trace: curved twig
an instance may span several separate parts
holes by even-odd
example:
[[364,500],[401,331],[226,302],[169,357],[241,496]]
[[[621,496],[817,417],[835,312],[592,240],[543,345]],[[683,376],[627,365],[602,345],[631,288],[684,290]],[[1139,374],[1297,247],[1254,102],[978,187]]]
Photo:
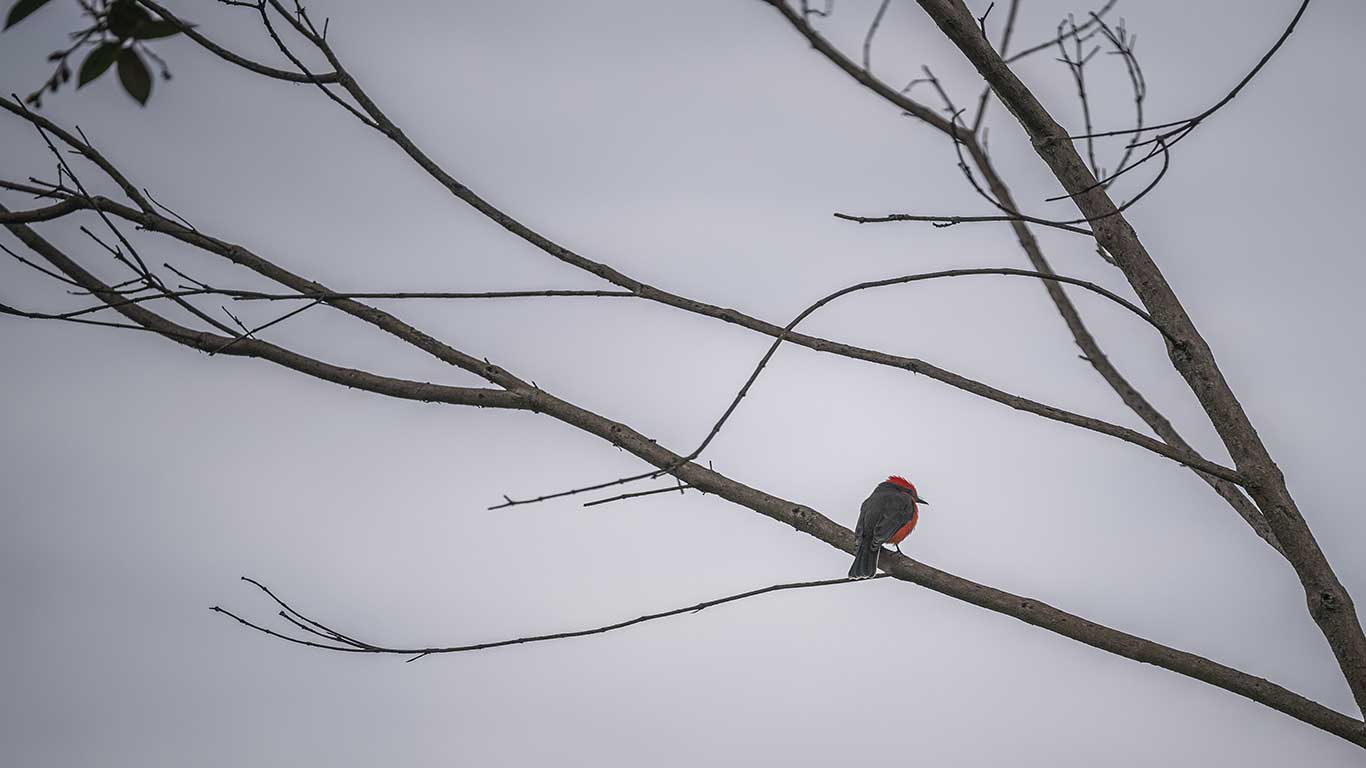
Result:
[[[1176,341],[1147,312],[1127,300],[1096,284],[1075,278],[1035,271],[1010,268],[966,268],[914,274],[855,284],[831,293],[810,305],[785,326],[782,333],[775,339],[721,417],[716,421],[706,437],[686,459],[693,460],[708,446],[734,412],[778,349],[796,326],[816,311],[839,298],[859,291],[949,277],[984,275],[1021,276],[1066,283],[1085,288],[1118,304],[1143,319],[1169,341]],[[1224,469],[1229,472],[1236,476],[1235,471]]]
[[[968,268],[916,274],[859,283],[831,293],[809,306],[794,318],[777,336],[742,387],[699,445],[671,466],[524,500],[514,500],[504,495],[504,503],[491,506],[492,510],[555,499],[671,474],[684,463],[695,460],[708,447],[737,408],[778,349],[797,325],[817,310],[842,296],[863,290],[948,277],[979,275],[1024,276],[1076,285],[1085,288],[1117,303],[1145,320],[1170,342],[1175,343],[1175,339],[1143,309],[1102,287],[1090,282],[1045,272],[1007,268]],[[1240,481],[1237,472],[1193,455],[1186,455],[1184,459],[1171,456],[1177,461],[1214,470],[1210,474],[1236,483]]]
[[1231,91],[1213,105],[1194,117],[1152,125],[1139,129],[1122,129],[1066,137],[1073,140],[1082,138],[1126,135],[1200,123],[1231,102],[1255,77],[1289,38],[1310,4],[1310,0],[1303,0],[1297,11],[1278,39],[1246,76],[1245,75]]
[[[632,619],[592,628],[463,645],[408,648],[384,646],[361,642],[299,612],[258,581],[245,576],[241,579],[257,587],[281,607],[279,615],[299,628],[329,640],[330,644],[288,635],[253,622],[219,606],[212,606],[210,610],[227,616],[256,631],[297,645],[343,652],[409,656],[409,662],[433,655],[460,653],[602,634],[648,622],[685,614],[694,614],[708,608],[776,592],[830,586],[870,580],[845,578],[777,584],[661,612],[642,615]],[[874,579],[886,578],[888,574],[877,574]]]
[[881,22],[891,1],[889,0],[882,0],[880,5],[866,33],[863,44],[863,66],[865,70],[871,70],[871,51],[872,43]]
[[[1253,79],[1290,37],[1309,5],[1310,0],[1303,0],[1296,13],[1275,43],[1244,78],[1227,94],[1213,105],[1194,117],[1143,127],[1081,134],[1068,136],[1071,140],[1124,135],[1133,135],[1171,128],[1146,140],[1135,140],[1130,147],[1165,143],[1167,147],[1172,147],[1191,134],[1205,120],[1232,101]],[[1050,201],[1071,198],[1084,194],[1100,186],[1107,186],[1121,175],[1143,164],[1152,158],[1153,153],[1149,152],[1145,157],[1103,179],[1065,195],[1049,198]]]

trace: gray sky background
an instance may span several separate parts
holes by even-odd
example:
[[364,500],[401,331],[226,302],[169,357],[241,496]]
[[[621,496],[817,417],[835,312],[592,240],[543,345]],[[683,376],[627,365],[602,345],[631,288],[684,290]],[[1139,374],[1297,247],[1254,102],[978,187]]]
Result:
[[[848,556],[717,498],[667,495],[584,510],[573,500],[488,513],[490,503],[640,471],[630,456],[541,416],[398,402],[333,386],[258,361],[209,358],[147,335],[8,319],[0,321],[0,490],[1,742],[12,766],[539,765],[821,765],[868,760],[963,766],[1354,765],[1362,754],[1338,739],[1234,695],[903,584],[883,582],[771,596],[593,638],[404,663],[298,649],[248,632],[205,609],[214,603],[266,619],[272,607],[236,578],[250,574],[337,627],[392,644],[472,642],[600,624],[772,583],[842,576]],[[958,176],[949,142],[848,81],[761,2],[375,3],[327,1],[312,6],[353,71],[418,143],[481,194],[556,240],[660,287],[783,323],[819,295],[860,280],[955,266],[1027,266],[1007,227],[858,226],[832,219],[830,212],[989,213]],[[1251,671],[1349,713],[1353,704],[1288,567],[1191,473],[1133,446],[1012,411],[923,378],[793,348],[783,349],[707,456],[722,472],[852,524],[865,493],[887,473],[907,474],[931,501],[908,552],[932,565]],[[1344,583],[1366,597],[1366,524],[1358,510],[1362,434],[1360,186],[1361,3],[1320,0],[1255,85],[1177,149],[1171,175],[1130,217],[1217,353]],[[600,286],[514,239],[445,194],[393,147],[308,88],[257,79],[174,39],[157,46],[176,73],[141,110],[110,79],[46,100],[51,117],[81,127],[135,180],[194,223],[341,290],[451,290]],[[618,299],[394,304],[401,318],[684,451],[702,437],[770,340],[664,307]],[[1024,395],[1141,428],[1081,359],[1041,288],[1022,278],[972,278],[860,293],[813,316],[808,331],[930,361]],[[1142,2],[1121,6],[1147,70],[1151,121],[1189,116],[1218,98],[1263,54],[1295,8],[1282,2]],[[1149,328],[1103,299],[1071,291],[1113,360],[1214,460],[1227,460]],[[338,364],[457,384],[475,382],[349,319],[319,308],[270,330],[267,337]],[[895,3],[877,43],[873,69],[895,83],[929,62],[962,103],[978,92],[970,71],[912,3]],[[5,92],[36,87],[75,16],[64,0],[0,37]],[[994,106],[990,146],[1017,198],[1047,216],[1072,216],[1011,118]],[[250,15],[207,3],[179,4],[212,37],[273,63],[277,58]],[[0,161],[6,177],[52,176],[47,150],[16,119],[0,119]],[[1129,290],[1082,238],[1039,232],[1057,270]],[[1018,70],[1067,125],[1080,125],[1069,78],[1046,54]],[[204,256],[143,235],[145,253],[217,284],[264,285]],[[1102,127],[1130,121],[1122,67],[1110,58],[1092,74]],[[72,298],[13,264],[0,268],[5,301],[71,307]],[[877,3],[841,0],[827,30],[851,52]],[[1042,40],[1075,4],[1026,2],[1017,41]],[[40,229],[110,275],[114,268],[67,223]],[[276,308],[247,305],[244,320],[263,323]]]

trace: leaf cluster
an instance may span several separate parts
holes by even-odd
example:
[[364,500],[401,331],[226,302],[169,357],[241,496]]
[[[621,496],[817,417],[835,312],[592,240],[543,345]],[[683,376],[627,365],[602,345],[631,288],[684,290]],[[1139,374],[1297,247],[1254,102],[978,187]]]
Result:
[[[113,68],[125,92],[142,106],[146,104],[152,92],[153,80],[149,60],[157,66],[163,79],[169,80],[171,75],[164,62],[147,47],[147,41],[163,39],[181,33],[185,26],[163,19],[155,18],[135,0],[95,0],[79,3],[83,16],[89,19],[88,25],[69,34],[71,45],[50,53],[48,60],[57,64],[55,71],[43,85],[25,98],[27,103],[39,109],[44,93],[54,93],[73,76],[70,60],[78,51],[87,51],[76,72],[77,88],[83,87]],[[5,17],[4,30],[8,30],[49,4],[52,0],[16,0]]]

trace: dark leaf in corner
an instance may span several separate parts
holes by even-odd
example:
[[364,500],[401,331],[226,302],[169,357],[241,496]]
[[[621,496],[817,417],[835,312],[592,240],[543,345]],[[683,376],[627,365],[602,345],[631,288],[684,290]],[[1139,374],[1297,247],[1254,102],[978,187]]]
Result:
[[25,18],[49,2],[49,0],[19,0],[12,7],[6,19],[4,28],[7,29]]

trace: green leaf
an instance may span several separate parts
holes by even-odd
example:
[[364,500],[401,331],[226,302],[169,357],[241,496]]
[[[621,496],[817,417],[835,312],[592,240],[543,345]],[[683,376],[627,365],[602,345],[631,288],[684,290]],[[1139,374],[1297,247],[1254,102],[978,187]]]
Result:
[[99,45],[84,59],[79,71],[77,89],[101,76],[114,62],[118,58],[120,47],[117,43],[106,42]]
[[105,19],[106,26],[111,33],[120,38],[129,38],[134,36],[136,30],[140,25],[150,22],[151,18],[147,12],[131,0],[116,0],[110,7]]
[[130,48],[125,48],[118,52],[118,65],[117,69],[120,80],[126,92],[144,107],[151,93],[152,81],[149,71],[139,55]]
[[12,7],[6,19],[4,29],[7,29],[25,18],[49,2],[51,0],[19,0]]
[[137,25],[133,32],[132,37],[141,40],[149,40],[169,37],[182,32],[181,26],[173,22],[161,20],[143,22]]

